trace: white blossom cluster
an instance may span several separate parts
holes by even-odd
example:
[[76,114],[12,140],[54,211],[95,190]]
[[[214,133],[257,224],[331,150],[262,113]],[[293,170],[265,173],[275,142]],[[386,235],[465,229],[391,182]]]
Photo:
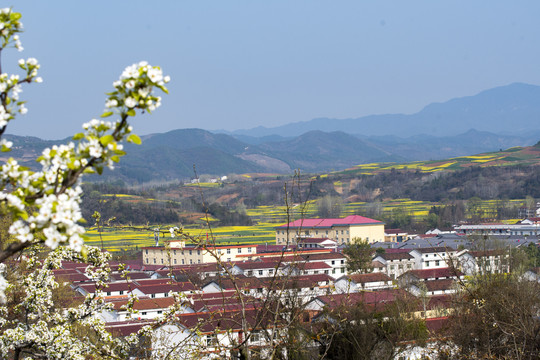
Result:
[[[41,166],[40,171],[32,171],[22,166],[14,159],[7,160],[0,168],[0,202],[14,220],[9,229],[10,234],[20,248],[25,248],[24,274],[8,283],[6,272],[0,271],[0,358],[11,357],[16,350],[24,349],[29,358],[64,359],[109,358],[127,358],[129,343],[137,340],[136,335],[131,336],[128,342],[113,338],[105,329],[105,324],[94,314],[111,309],[111,305],[105,303],[101,291],[87,297],[80,306],[64,309],[54,304],[53,291],[58,286],[51,270],[61,266],[62,261],[83,261],[89,264],[85,273],[102,287],[110,272],[108,265],[109,255],[95,248],[85,246],[83,241],[84,229],[80,224],[82,218],[80,207],[82,191],[79,185],[83,173],[101,173],[105,166],[111,168],[124,154],[122,141],[140,143],[140,138],[134,134],[128,120],[137,110],[150,112],[160,106],[162,99],[154,94],[155,89],[168,93],[165,85],[170,79],[157,67],[142,62],[126,68],[114,86],[114,91],[108,95],[106,103],[107,111],[102,117],[115,115],[119,118],[114,121],[92,120],[83,126],[84,132],[75,135],[71,143],[45,149],[37,160]],[[0,151],[9,151],[13,144],[1,138],[4,129],[15,116],[27,112],[24,101],[19,98],[23,83],[43,82],[38,73],[40,66],[36,58],[20,59],[18,64],[24,75],[9,75],[0,71]],[[21,14],[5,8],[0,10],[0,51],[10,47],[22,50],[19,35],[22,31]],[[21,292],[22,300],[14,308],[25,315],[25,320],[8,315],[8,309],[3,304],[12,291]],[[95,341],[74,334],[73,323],[92,329]],[[38,257],[42,245],[52,249],[44,261]],[[16,253],[8,248],[0,251],[5,260]]]
[[[9,121],[14,119],[16,113],[24,114],[28,112],[24,102],[19,100],[19,95],[22,90],[21,83],[42,82],[42,78],[38,76],[39,63],[35,58],[19,59],[19,67],[27,73],[22,77],[16,74],[9,75],[6,73],[0,73],[0,92],[8,101],[3,102],[0,106],[0,129],[5,128]],[[22,30],[23,26],[20,20],[21,14],[13,11],[9,8],[4,8],[0,10],[0,41],[1,45],[0,50],[4,49],[12,45],[20,51],[24,50],[18,35]]]
[[180,228],[176,226],[174,227],[170,227],[169,230],[171,236],[173,239],[180,230]]
[[2,8],[0,11],[0,27],[1,47],[5,48],[12,45],[18,50],[22,52],[23,48],[20,42],[19,36],[18,34],[22,32],[23,28],[22,22],[20,22],[21,14],[16,12],[13,12],[11,8]]
[[[161,69],[158,67],[149,65],[145,60],[127,67],[123,72],[118,80],[113,83],[115,91],[111,93],[105,105],[110,112],[116,110],[122,113],[127,113],[131,116],[134,116],[132,109],[137,108],[151,112],[161,105],[161,97],[153,95],[153,90],[155,86],[166,93],[168,92],[164,85],[170,81],[170,76],[164,76]],[[109,115],[109,112],[104,113]]]
[[[120,142],[124,139],[135,142],[141,141],[136,135],[131,134],[132,128],[125,120],[129,115],[125,113],[123,118],[114,122],[94,119],[82,126],[86,133],[77,134],[74,139],[80,141],[76,146],[74,142],[45,149],[38,159],[42,167],[41,172],[32,172],[21,166],[12,158],[1,167],[0,178],[5,185],[11,185],[15,190],[11,193],[0,193],[0,200],[4,201],[10,210],[19,217],[10,228],[9,232],[22,242],[38,240],[35,234],[40,231],[45,245],[53,249],[60,245],[68,244],[73,250],[80,251],[83,245],[84,228],[77,223],[81,220],[80,203],[81,190],[78,186],[62,188],[64,184],[74,178],[76,186],[83,172],[101,172],[104,166],[114,169],[114,163],[119,161],[120,156],[124,156],[123,146]],[[158,104],[157,98],[151,92],[154,87],[167,90],[163,86],[165,80],[159,68],[141,62],[125,69],[116,87],[115,98],[120,99],[119,93],[129,97],[134,95],[130,93],[136,86],[131,87],[131,82],[141,85],[145,92],[145,102],[134,106],[143,110]],[[36,61],[30,59],[19,64],[25,68],[35,70]],[[33,214],[26,214],[26,208],[29,204],[37,209]],[[10,143],[1,144],[7,148]],[[36,197],[32,202],[27,199]],[[124,114],[120,108],[119,115]],[[109,97],[108,102],[113,100]]]
[[[53,290],[58,287],[51,270],[60,267],[63,261],[80,261],[80,253],[64,248],[59,248],[49,254],[43,262],[38,261],[34,258],[29,260],[28,267],[36,269],[21,279],[19,286],[25,293],[24,299],[15,308],[26,315],[27,321],[19,322],[15,319],[10,319],[0,316],[0,323],[5,329],[0,335],[0,358],[8,358],[11,352],[18,348],[22,348],[39,358],[56,359],[86,359],[102,353],[106,354],[111,358],[125,358],[130,344],[136,343],[136,338],[132,337],[127,341],[113,338],[110,333],[106,331],[104,322],[94,315],[100,312],[112,310],[112,304],[104,302],[102,294],[98,292],[87,296],[81,305],[72,308],[62,309],[53,303]],[[110,255],[92,247],[87,247],[87,262],[91,263],[87,272],[93,273],[94,267],[99,274],[94,274],[98,284],[103,285],[103,281],[107,278],[110,271],[108,264]],[[75,322],[93,330],[93,334],[97,337],[96,342],[89,342],[72,332],[72,326]],[[3,308],[0,314],[5,312]]]

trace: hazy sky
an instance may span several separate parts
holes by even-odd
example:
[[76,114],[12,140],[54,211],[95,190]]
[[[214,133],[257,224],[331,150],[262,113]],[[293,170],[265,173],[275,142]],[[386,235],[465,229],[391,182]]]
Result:
[[153,1],[121,0],[66,1],[20,0],[13,3],[14,10],[22,12],[26,32],[21,37],[25,52],[8,51],[3,53],[4,70],[14,71],[16,60],[21,57],[36,57],[42,65],[43,83],[25,87],[22,97],[28,101],[29,112],[10,126],[9,133],[53,139],[63,138],[80,131],[82,123],[102,113],[106,93],[125,66],[143,60],[161,66],[171,77],[170,94],[163,99],[163,106],[150,117],[137,118],[134,123],[135,132],[142,135],[182,128],[225,129],[230,130],[263,126],[270,127],[320,117],[348,118],[381,113],[415,113],[429,103],[474,94],[486,89],[515,82],[540,84],[540,1],[402,1],[321,1],[311,0],[223,1]]

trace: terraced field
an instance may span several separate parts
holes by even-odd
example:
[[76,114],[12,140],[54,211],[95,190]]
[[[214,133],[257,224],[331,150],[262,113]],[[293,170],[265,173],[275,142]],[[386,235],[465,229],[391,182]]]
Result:
[[472,166],[499,166],[522,165],[536,165],[540,164],[540,148],[535,146],[529,147],[515,147],[502,151],[486,153],[469,156],[463,156],[444,160],[420,161],[403,164],[389,163],[378,163],[362,164],[339,173],[352,174],[350,173],[370,175],[381,172],[394,170],[403,170],[420,171],[425,173],[463,169]]

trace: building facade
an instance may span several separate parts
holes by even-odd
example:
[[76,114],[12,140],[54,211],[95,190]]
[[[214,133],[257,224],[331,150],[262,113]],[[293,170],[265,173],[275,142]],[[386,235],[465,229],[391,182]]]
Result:
[[370,243],[385,241],[384,223],[380,221],[356,215],[352,215],[341,219],[302,219],[286,224],[280,226],[276,228],[276,244],[281,245],[296,244],[298,238],[305,239],[310,237],[317,238],[327,238],[335,241],[339,244],[350,244],[352,239],[358,238],[366,241]]

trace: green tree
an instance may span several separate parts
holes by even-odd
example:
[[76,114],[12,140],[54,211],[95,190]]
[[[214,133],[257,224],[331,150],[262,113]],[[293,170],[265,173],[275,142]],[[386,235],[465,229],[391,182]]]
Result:
[[351,242],[347,247],[343,249],[343,254],[347,256],[347,270],[349,273],[353,273],[357,272],[364,273],[370,272],[372,270],[371,265],[372,259],[375,251],[367,241],[359,238],[353,238]]

